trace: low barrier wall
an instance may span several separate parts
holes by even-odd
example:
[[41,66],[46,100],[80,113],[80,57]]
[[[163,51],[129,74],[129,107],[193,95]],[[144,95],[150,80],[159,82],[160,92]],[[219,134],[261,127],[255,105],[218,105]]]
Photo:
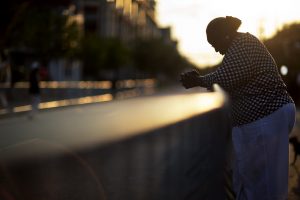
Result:
[[210,200],[225,199],[224,176],[224,169],[230,129],[227,114],[227,101],[225,96],[221,91],[215,93],[163,95],[159,96],[145,97],[85,106],[81,108],[72,108],[61,111],[42,113],[36,121],[15,121],[11,119],[1,122],[0,149],[1,174],[0,185],[0,199],[8,200],[12,199],[37,200],[43,199],[56,200],[78,199],[139,200],[182,200],[205,199]]

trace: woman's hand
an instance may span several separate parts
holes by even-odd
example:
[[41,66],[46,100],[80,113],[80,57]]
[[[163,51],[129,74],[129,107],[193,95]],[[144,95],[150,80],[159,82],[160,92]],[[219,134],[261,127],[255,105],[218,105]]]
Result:
[[196,71],[194,70],[189,72],[183,73],[181,74],[181,78],[180,80],[183,86],[187,89],[198,86],[200,86],[201,81],[199,73]]

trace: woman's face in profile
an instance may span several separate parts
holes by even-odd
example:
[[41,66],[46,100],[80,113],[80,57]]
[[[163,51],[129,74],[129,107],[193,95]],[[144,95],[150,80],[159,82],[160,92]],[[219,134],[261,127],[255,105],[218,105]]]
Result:
[[216,39],[208,38],[208,41],[212,46],[215,50],[215,51],[220,53],[221,55],[225,55],[226,52],[228,48],[228,44],[227,46],[226,41],[220,39]]

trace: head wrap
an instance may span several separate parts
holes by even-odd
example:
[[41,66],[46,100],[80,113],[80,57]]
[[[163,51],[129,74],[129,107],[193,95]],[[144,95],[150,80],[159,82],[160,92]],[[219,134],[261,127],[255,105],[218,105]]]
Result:
[[237,18],[231,16],[228,16],[224,17],[219,17],[212,20],[207,26],[206,33],[208,38],[214,39],[219,38],[223,38],[227,36],[230,36],[236,33],[241,24],[241,20]]

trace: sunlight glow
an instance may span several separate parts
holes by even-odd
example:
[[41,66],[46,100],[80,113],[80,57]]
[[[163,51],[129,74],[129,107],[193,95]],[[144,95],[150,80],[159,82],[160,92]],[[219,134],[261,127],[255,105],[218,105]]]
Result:
[[173,35],[179,42],[179,51],[184,55],[189,58],[190,61],[196,64],[200,67],[217,64],[221,61],[222,57],[207,43],[205,30],[209,21],[217,17],[227,16],[227,15],[237,17],[242,20],[242,25],[239,30],[242,32],[249,32],[255,35],[261,39],[270,37],[285,24],[297,21],[300,22],[299,10],[300,4],[300,0],[287,0],[283,1],[271,0],[229,0],[225,1],[213,0],[157,0],[157,12],[158,21],[161,26],[172,26]]

